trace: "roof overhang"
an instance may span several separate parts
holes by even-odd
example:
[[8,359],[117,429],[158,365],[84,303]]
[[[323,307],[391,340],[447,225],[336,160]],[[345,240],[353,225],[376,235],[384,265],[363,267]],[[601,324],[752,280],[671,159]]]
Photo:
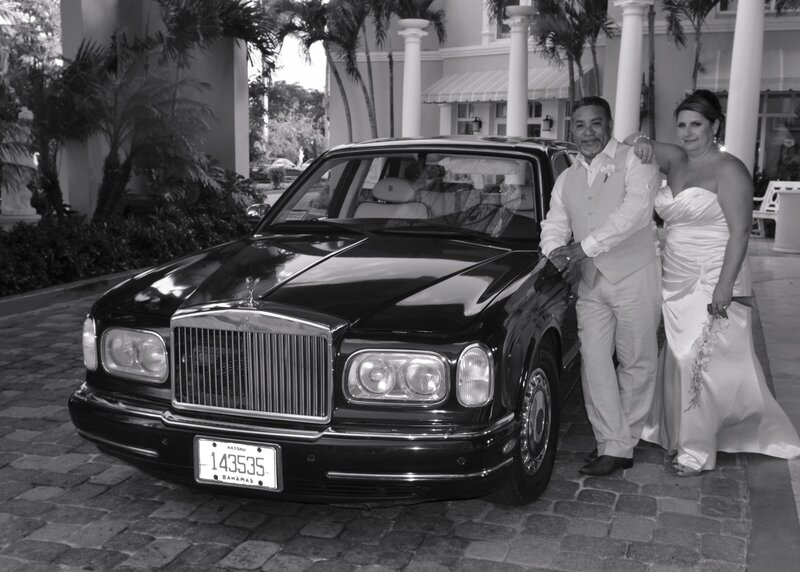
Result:
[[[800,49],[771,49],[763,51],[760,91],[779,91],[800,90]],[[731,52],[726,50],[711,50],[706,52],[701,60],[702,69],[698,74],[697,87],[716,92],[730,91]]]
[[[508,101],[508,70],[485,70],[479,71],[460,72],[447,74],[423,91],[422,98],[424,103],[483,102],[488,101]],[[528,100],[565,99],[569,98],[569,79],[567,70],[553,67],[528,68]],[[583,72],[585,80],[591,75],[591,66]]]

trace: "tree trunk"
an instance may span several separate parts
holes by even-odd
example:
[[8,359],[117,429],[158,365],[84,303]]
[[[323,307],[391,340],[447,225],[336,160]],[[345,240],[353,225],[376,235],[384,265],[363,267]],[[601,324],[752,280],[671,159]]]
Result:
[[590,49],[592,60],[593,66],[594,88],[591,95],[599,95],[602,91],[600,87],[600,79],[596,44],[593,40],[590,44]]
[[390,135],[393,139],[395,135],[395,117],[394,94],[394,67],[393,54],[391,42],[391,37],[389,37],[389,48],[387,56],[388,58],[389,80],[389,113]]
[[567,57],[567,61],[569,84],[569,89],[568,93],[569,97],[569,110],[570,116],[576,101],[576,92],[575,77],[573,65],[573,61],[572,56],[568,55]]
[[[362,24],[362,35],[364,39],[364,50],[366,62],[366,67],[369,90],[372,115],[376,117],[375,102],[375,95],[374,88],[373,71],[370,52],[365,24]],[[375,135],[377,138],[377,125]]]
[[695,46],[694,63],[692,77],[692,88],[694,91],[697,87],[697,81],[700,65],[700,55],[702,47],[701,34],[701,30],[702,22],[700,22],[700,25],[695,27]]
[[584,97],[583,89],[584,81],[584,73],[581,61],[578,59],[575,60],[578,72],[577,91],[579,91],[579,96],[580,98]]
[[39,158],[38,170],[41,180],[42,189],[46,202],[46,211],[52,211],[59,219],[64,217],[63,196],[56,167],[57,163],[57,152],[51,149],[48,140],[43,138],[38,140],[36,145]]
[[655,34],[654,30],[655,24],[655,8],[651,5],[649,9],[648,16],[649,57],[647,100],[647,111],[649,118],[649,136],[651,140],[656,140],[655,111]]
[[351,111],[350,109],[349,102],[341,76],[334,62],[327,44],[323,44],[325,55],[332,74],[340,92],[345,113],[348,136],[348,142],[353,143],[353,135]]
[[122,200],[125,194],[126,188],[131,176],[132,166],[130,158],[120,163],[117,151],[112,149],[104,160],[103,177],[98,194],[98,201],[93,216],[92,221],[105,221],[120,213],[122,208]]
[[377,123],[373,105],[370,96],[367,86],[360,72],[356,69],[356,80],[362,91],[365,100],[370,126],[371,134],[372,138],[378,138],[377,129]]

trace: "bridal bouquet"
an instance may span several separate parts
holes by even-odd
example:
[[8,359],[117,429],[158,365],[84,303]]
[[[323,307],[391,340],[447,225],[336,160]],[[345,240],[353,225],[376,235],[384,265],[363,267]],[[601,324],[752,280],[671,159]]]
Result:
[[[714,349],[717,344],[719,334],[728,328],[727,314],[709,314],[700,335],[695,341],[692,346],[695,356],[691,366],[692,376],[689,392],[690,396],[690,401],[686,411],[693,409],[698,405],[702,389],[702,372],[707,371]],[[730,300],[750,307],[754,307],[754,296],[735,296]]]

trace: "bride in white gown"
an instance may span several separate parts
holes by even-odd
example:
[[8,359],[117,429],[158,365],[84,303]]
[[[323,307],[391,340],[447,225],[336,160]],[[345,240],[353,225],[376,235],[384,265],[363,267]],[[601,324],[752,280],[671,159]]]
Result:
[[745,254],[752,224],[752,180],[740,160],[718,149],[714,139],[723,119],[720,103],[711,91],[699,90],[687,97],[675,110],[680,146],[642,141],[642,136],[636,137],[636,152],[646,158],[653,153],[668,181],[656,198],[656,211],[665,222],[666,238],[662,254],[663,316],[667,342],[660,358],[656,395],[641,438],[653,442],[676,454],[673,465],[680,476],[688,476],[716,468],[716,451],[760,453],[781,458],[800,457],[800,439],[791,422],[770,393],[754,350],[751,327],[752,282]]

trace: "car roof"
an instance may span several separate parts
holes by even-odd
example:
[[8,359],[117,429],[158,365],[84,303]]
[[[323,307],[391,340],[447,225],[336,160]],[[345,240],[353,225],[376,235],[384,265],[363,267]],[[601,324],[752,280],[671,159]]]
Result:
[[336,146],[329,151],[331,152],[407,148],[428,147],[444,147],[501,151],[502,150],[536,150],[548,153],[552,153],[559,150],[577,150],[577,145],[566,141],[551,139],[498,136],[450,135],[431,137],[411,137],[375,139]]

